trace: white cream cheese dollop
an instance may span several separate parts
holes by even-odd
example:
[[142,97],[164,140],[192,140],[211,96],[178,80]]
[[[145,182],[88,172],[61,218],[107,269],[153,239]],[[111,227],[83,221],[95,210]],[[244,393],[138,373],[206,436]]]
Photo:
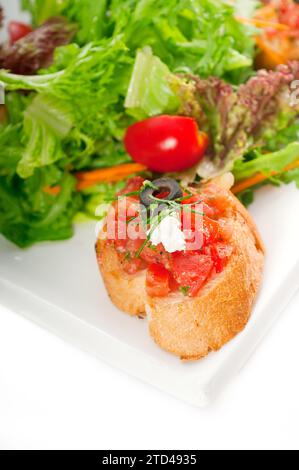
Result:
[[184,234],[181,228],[181,223],[179,215],[174,213],[169,213],[171,214],[164,216],[158,226],[154,229],[151,234],[151,230],[147,233],[150,234],[150,240],[152,245],[156,246],[161,243],[165,249],[168,253],[172,253],[176,251],[184,251],[186,248],[186,242]]

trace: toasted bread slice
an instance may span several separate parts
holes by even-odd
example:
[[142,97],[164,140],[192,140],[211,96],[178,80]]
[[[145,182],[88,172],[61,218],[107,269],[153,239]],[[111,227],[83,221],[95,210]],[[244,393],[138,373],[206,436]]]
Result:
[[234,253],[224,271],[210,280],[199,294],[194,298],[187,297],[180,293],[173,293],[163,298],[148,297],[145,290],[146,270],[141,271],[133,275],[126,274],[123,270],[115,249],[104,240],[99,238],[96,247],[98,262],[108,292],[113,303],[121,310],[131,315],[148,316],[148,320],[150,333],[155,342],[163,349],[180,357],[185,360],[195,360],[203,357],[211,351],[218,350],[246,326],[252,309],[253,304],[261,284],[264,261],[264,246],[255,224],[247,211],[231,192],[227,191],[227,202],[228,208],[224,221],[232,230],[231,242],[234,247]]
[[105,240],[99,238],[96,245],[97,259],[107,291],[114,305],[124,312],[134,316],[145,316],[146,293],[145,284],[145,280],[146,272],[143,270],[133,275],[125,273],[120,262],[116,251],[113,246],[107,244]]

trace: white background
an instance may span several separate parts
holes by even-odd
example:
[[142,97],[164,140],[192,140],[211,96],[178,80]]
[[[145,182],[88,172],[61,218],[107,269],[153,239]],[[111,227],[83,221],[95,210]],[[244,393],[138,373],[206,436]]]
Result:
[[198,409],[183,403],[106,365],[70,346],[54,336],[13,313],[0,308],[0,449],[11,449],[180,449],[299,449],[299,378],[298,371],[299,343],[299,294],[280,318],[251,359],[218,399],[208,408]]
[[[214,404],[205,409],[197,409],[183,403],[106,365],[66,344],[59,339],[19,316],[0,307],[0,449],[204,449],[299,449],[299,294],[291,304],[246,366]],[[16,0],[0,0],[3,5],[11,10]]]

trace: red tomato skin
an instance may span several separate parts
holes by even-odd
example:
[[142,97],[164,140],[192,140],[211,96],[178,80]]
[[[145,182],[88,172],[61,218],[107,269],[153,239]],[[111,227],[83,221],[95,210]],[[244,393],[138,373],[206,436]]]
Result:
[[217,242],[212,245],[205,248],[204,253],[210,255],[212,260],[214,264],[215,271],[217,274],[221,273],[226,266],[228,262],[228,260],[232,254],[233,252],[233,247],[230,245],[226,243],[221,242]]
[[21,39],[31,33],[33,30],[30,26],[24,23],[19,22],[11,21],[8,26],[8,31],[11,44]]
[[152,297],[163,297],[167,296],[170,292],[170,275],[167,269],[161,264],[155,263],[149,265],[147,270],[146,279],[146,286],[147,294]]
[[144,262],[139,258],[127,259],[125,256],[121,261],[122,267],[127,274],[135,274],[142,269],[144,269],[146,266]]
[[[156,297],[164,297],[181,288],[186,288],[186,295],[193,297],[197,295],[203,287],[214,275],[222,272],[233,252],[233,246],[229,243],[230,237],[228,227],[223,225],[219,217],[223,211],[224,203],[228,201],[226,194],[211,184],[200,194],[194,194],[183,201],[181,205],[188,204],[199,212],[203,211],[204,215],[200,215],[198,228],[191,216],[191,226],[187,230],[189,238],[197,230],[198,239],[189,240],[194,246],[185,252],[167,253],[162,244],[154,247],[149,243],[143,246],[147,235],[140,225],[137,239],[132,239],[132,232],[128,233],[129,224],[140,224],[139,216],[140,210],[140,202],[137,194],[120,198],[123,206],[114,205],[115,212],[111,214],[113,221],[116,225],[113,237],[107,241],[114,245],[125,273],[134,275],[141,270],[146,270],[146,289],[149,296]],[[139,177],[128,180],[126,188],[121,192],[122,195],[139,190],[144,180]],[[125,226],[125,234],[120,229],[120,224]],[[138,217],[130,222],[133,216]]]
[[190,230],[184,230],[185,235],[189,243],[189,250],[198,251],[222,239],[222,235],[221,228],[218,222],[205,216],[191,214],[190,219]]
[[169,255],[165,250],[162,244],[160,244],[157,246],[146,245],[142,251],[140,255],[140,256],[146,263],[150,264],[155,263],[162,264],[167,267],[168,267],[169,261]]
[[196,121],[190,117],[162,115],[141,121],[134,124],[127,129],[124,141],[127,152],[130,154],[134,161],[144,164],[151,170],[159,173],[181,171],[190,168],[200,161],[206,151],[208,144],[208,138],[206,134],[199,132]]
[[210,276],[213,268],[213,262],[210,256],[197,253],[198,252],[176,252],[172,254],[172,271],[174,278],[180,286],[189,288],[188,293],[189,296],[195,296]]
[[220,226],[217,221],[215,221],[209,218],[204,216],[203,219],[203,226],[204,244],[207,245],[214,243],[222,238],[221,237],[221,233]]
[[214,246],[215,245],[211,246],[211,253],[212,259],[214,263],[215,270],[217,274],[221,273],[223,271],[225,263],[225,258],[222,258],[218,252],[216,247]]
[[[188,199],[184,199],[181,203],[183,206],[186,205],[191,205],[192,209],[200,211],[202,211],[204,215],[210,218],[215,218],[219,215],[219,211],[216,208],[209,205],[205,201],[202,195],[203,194],[195,194],[190,196]],[[188,193],[184,193],[184,197],[186,197]]]
[[[137,177],[130,178],[127,182],[125,188],[120,191],[119,191],[118,195],[120,196],[128,194],[140,190],[144,182],[144,178],[143,178],[139,176],[135,176]],[[137,196],[136,196],[137,198],[139,197]]]

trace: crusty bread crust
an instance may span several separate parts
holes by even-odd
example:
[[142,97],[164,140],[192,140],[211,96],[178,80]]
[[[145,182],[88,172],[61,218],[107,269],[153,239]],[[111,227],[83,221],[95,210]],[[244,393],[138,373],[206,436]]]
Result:
[[145,279],[145,271],[143,270],[133,275],[127,274],[123,270],[116,251],[113,246],[109,245],[105,240],[99,238],[96,244],[97,259],[107,291],[112,301],[120,310],[133,316],[145,316],[145,304],[146,300]]
[[147,296],[145,288],[145,271],[141,271],[135,275],[129,275],[124,272],[115,249],[104,240],[99,239],[96,246],[97,256],[101,272],[108,292],[113,303],[121,310],[131,315],[148,316],[149,330],[154,341],[163,349],[180,357],[184,360],[193,360],[202,358],[212,351],[218,350],[246,326],[257,294],[261,284],[264,261],[264,246],[255,224],[247,211],[232,193],[228,192],[228,205],[229,209],[224,221],[232,230],[232,243],[234,247],[234,252],[224,271],[208,282],[199,295],[193,298],[186,297],[179,293],[174,293],[164,298],[155,298]]
[[233,223],[234,233],[234,243],[236,250],[225,270],[219,275],[207,284],[199,296],[192,298],[187,298],[179,294],[174,294],[166,299],[148,298],[150,315],[149,326],[152,337],[162,348],[177,355],[186,360],[197,359],[205,356],[211,351],[218,350],[244,328],[248,321],[253,304],[261,282],[264,257],[262,252],[256,248],[256,241],[249,227],[241,216],[237,215]]

